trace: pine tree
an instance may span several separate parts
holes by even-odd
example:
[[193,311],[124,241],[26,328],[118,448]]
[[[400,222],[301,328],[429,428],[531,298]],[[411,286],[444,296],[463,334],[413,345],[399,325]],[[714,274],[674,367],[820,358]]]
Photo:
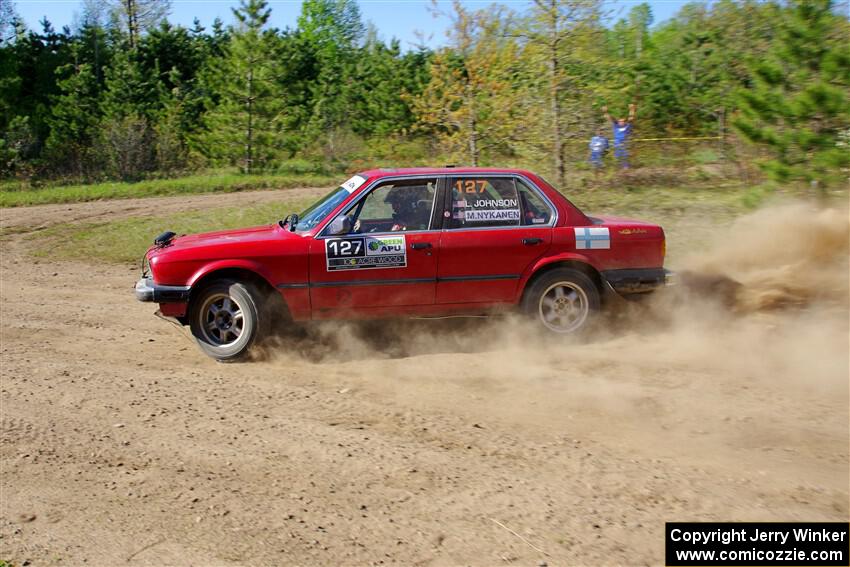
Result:
[[347,120],[357,134],[368,137],[375,136],[381,137],[408,131],[415,120],[409,101],[412,96],[418,96],[423,90],[427,77],[428,58],[414,52],[402,54],[399,40],[393,40],[388,46],[378,39],[376,30],[370,29],[367,38],[356,59],[354,79],[348,88],[351,102]]
[[192,126],[189,120],[192,111],[187,111],[194,99],[183,84],[175,67],[169,74],[169,83],[176,85],[165,94],[162,101],[162,109],[158,114],[154,128],[156,136],[156,161],[158,170],[169,173],[180,169],[186,164],[187,150],[187,138]]
[[239,164],[246,174],[270,164],[285,146],[285,91],[281,83],[282,71],[279,54],[278,36],[275,31],[264,29],[271,13],[265,0],[241,0],[240,8],[233,10],[239,24],[231,33],[222,58],[213,60],[204,78],[210,95],[208,102],[209,109],[204,118],[204,130],[195,137],[195,148],[214,163]]
[[159,81],[159,68],[147,70],[143,67],[139,60],[137,51],[120,51],[115,54],[105,76],[105,90],[102,102],[103,113],[107,117],[123,117],[129,115],[138,115],[152,119],[158,109],[162,90],[166,87]]
[[67,64],[58,70],[60,94],[54,98],[49,120],[50,134],[47,139],[45,151],[48,162],[52,164],[53,172],[72,173],[79,178],[87,177],[97,167],[94,147],[100,121],[100,112],[97,80],[89,63]]
[[155,151],[155,133],[153,127],[165,95],[165,84],[159,78],[160,73],[157,65],[153,70],[145,70],[139,60],[139,50],[117,52],[105,76],[106,89],[103,95],[101,105],[103,120],[100,136],[98,142],[100,151],[108,158],[109,173],[125,180],[135,180],[156,168]]
[[850,44],[846,41],[850,34],[850,24],[834,14],[831,0],[794,0],[783,12],[777,43],[770,56],[750,64],[754,80],[753,88],[740,92],[741,114],[734,122],[735,127],[748,139],[767,148],[774,158],[762,164],[771,177],[782,182],[800,181],[824,188],[831,182],[841,177],[841,169],[850,167],[850,153],[841,141],[850,129]]
[[141,39],[138,49],[140,63],[149,83],[155,85],[159,100],[149,105],[149,109],[156,110],[149,116],[156,135],[157,169],[175,171],[185,166],[187,154],[187,137],[198,129],[204,101],[198,78],[200,72],[209,56],[210,48],[203,34],[203,28],[196,19],[194,29],[190,30],[164,22]]
[[310,49],[315,60],[317,74],[312,82],[311,110],[307,135],[323,143],[326,155],[332,159],[339,157],[340,152],[337,147],[340,139],[346,139],[350,133],[348,116],[352,105],[353,94],[349,88],[354,79],[354,72],[357,49],[363,37],[364,29],[359,8],[354,0],[304,0],[298,20],[298,32]]

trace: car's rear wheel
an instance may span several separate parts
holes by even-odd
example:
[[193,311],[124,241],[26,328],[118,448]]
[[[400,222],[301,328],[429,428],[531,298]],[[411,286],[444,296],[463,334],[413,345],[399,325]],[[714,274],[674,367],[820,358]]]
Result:
[[523,309],[548,331],[561,334],[577,333],[586,329],[591,325],[600,307],[600,296],[599,291],[591,279],[580,271],[569,268],[559,268],[546,273],[534,282],[526,294]]
[[201,349],[208,355],[220,361],[231,361],[245,356],[252,345],[258,341],[261,327],[259,317],[261,301],[261,296],[251,284],[222,279],[215,281],[204,287],[192,301],[190,307],[190,325],[191,331]]

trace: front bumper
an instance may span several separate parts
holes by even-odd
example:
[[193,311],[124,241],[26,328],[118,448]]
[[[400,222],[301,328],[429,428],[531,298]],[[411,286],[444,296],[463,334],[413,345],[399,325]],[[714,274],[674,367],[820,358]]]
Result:
[[189,300],[190,286],[170,286],[154,284],[152,278],[147,277],[139,280],[135,286],[135,293],[137,300],[144,302],[171,303],[184,303]]
[[675,285],[676,281],[676,274],[663,268],[652,268],[648,269],[629,269],[607,270],[602,272],[602,276],[611,287],[618,293],[622,294],[645,293],[669,285]]

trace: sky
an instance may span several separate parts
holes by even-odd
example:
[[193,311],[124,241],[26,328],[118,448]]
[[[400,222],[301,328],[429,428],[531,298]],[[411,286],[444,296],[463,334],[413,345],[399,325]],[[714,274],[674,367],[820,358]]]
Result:
[[[432,13],[430,0],[358,0],[364,21],[371,21],[378,30],[380,38],[387,41],[394,37],[401,41],[403,49],[411,49],[421,43],[420,36],[430,48],[445,43],[445,31],[447,24],[445,18],[435,18]],[[81,0],[12,0],[17,12],[24,20],[30,29],[41,29],[38,23],[45,15],[57,31],[64,26],[73,26],[75,14],[80,14],[82,5]],[[217,16],[227,25],[233,21],[231,7],[238,6],[238,0],[172,0],[172,9],[168,18],[171,23],[191,27],[194,19],[198,18],[203,26],[209,27]],[[280,28],[294,28],[302,0],[268,0],[272,11],[270,25]],[[650,4],[656,24],[671,18],[688,0],[646,0]],[[611,0],[606,4],[615,19],[624,16],[635,5],[645,0]],[[522,12],[528,4],[528,0],[501,0],[499,2]],[[463,0],[464,4],[472,8],[481,8],[492,4],[495,0]],[[440,0],[440,5],[450,10],[450,0]]]

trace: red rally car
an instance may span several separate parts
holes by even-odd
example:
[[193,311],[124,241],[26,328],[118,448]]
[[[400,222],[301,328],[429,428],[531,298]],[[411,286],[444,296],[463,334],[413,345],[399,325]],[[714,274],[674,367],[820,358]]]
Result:
[[665,237],[661,226],[614,217],[586,215],[539,176],[524,170],[473,168],[372,169],[355,175],[303,212],[267,226],[176,237],[171,231],[159,236],[144,257],[142,277],[135,286],[137,300],[159,303],[161,313],[188,325],[204,353],[223,361],[243,356],[275,319],[307,320],[481,314],[516,306],[554,333],[574,333],[588,325],[607,293],[643,293],[665,284],[667,273],[664,269]]

